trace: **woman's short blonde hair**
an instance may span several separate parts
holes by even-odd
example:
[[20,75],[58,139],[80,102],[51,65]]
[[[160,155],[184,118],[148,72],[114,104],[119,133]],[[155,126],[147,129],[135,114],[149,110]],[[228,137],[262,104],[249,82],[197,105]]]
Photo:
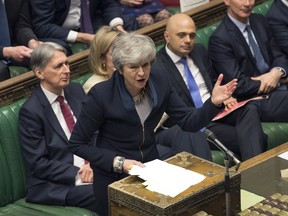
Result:
[[109,49],[111,45],[115,39],[121,32],[116,29],[109,26],[102,26],[96,33],[93,39],[90,49],[89,57],[88,58],[90,67],[93,72],[99,75],[106,76],[107,76],[107,73],[105,65],[103,65],[102,61],[109,50]]

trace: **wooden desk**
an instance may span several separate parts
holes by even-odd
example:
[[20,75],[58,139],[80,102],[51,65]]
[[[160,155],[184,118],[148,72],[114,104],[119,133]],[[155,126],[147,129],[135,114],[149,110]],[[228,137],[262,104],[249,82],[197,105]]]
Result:
[[241,165],[239,169],[241,173],[241,188],[256,194],[267,198],[268,197],[276,193],[284,194],[288,194],[288,181],[281,177],[281,172],[279,171],[288,168],[288,161],[284,159],[276,156],[282,153],[288,151],[288,143],[285,143],[246,161]]
[[[265,152],[250,159],[246,161],[242,162],[239,168],[238,172],[241,172],[250,168],[265,161],[278,155],[284,152],[288,151],[288,142],[286,143],[285,143],[276,147]],[[231,170],[234,170],[234,168],[231,168]]]
[[[132,216],[145,215],[149,216],[156,215],[160,216],[185,215],[190,216],[200,211],[204,211],[212,215],[225,215],[225,197],[224,182],[225,168],[218,165],[202,159],[186,152],[182,152],[168,159],[167,162],[196,172],[206,176],[205,180],[198,184],[192,186],[174,198],[153,192],[150,191],[142,185],[142,180],[135,176],[130,176],[109,185],[108,190],[110,214],[114,216],[122,216],[127,215]],[[232,214],[240,212],[240,173],[231,172],[231,178],[230,185],[231,191],[230,196],[231,200],[230,205]]]

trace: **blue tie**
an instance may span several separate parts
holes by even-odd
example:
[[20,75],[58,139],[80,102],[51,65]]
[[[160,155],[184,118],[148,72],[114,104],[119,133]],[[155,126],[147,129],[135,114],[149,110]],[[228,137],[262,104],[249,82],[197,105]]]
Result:
[[190,92],[190,94],[193,100],[194,104],[196,108],[199,108],[203,106],[203,104],[199,90],[198,86],[188,66],[186,57],[183,57],[178,61],[183,64],[187,81],[188,84],[188,88]]
[[267,72],[270,69],[265,61],[260,49],[252,35],[250,24],[246,26],[246,30],[248,34],[248,36],[249,44],[252,49],[256,63],[258,69],[262,74]]
[[11,46],[10,36],[8,23],[5,8],[2,0],[0,0],[0,24],[1,28],[0,41],[0,45],[6,47]]

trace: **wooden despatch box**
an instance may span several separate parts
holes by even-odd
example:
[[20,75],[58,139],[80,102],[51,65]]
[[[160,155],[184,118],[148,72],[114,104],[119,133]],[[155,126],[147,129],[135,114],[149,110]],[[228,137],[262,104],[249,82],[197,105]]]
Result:
[[[109,185],[108,190],[110,216],[128,216],[145,215],[150,216],[154,215],[163,216],[181,215],[190,216],[200,211],[204,211],[215,216],[220,216],[225,215],[225,190],[224,185],[225,167],[220,166],[211,162],[202,159],[186,152],[182,152],[166,160],[168,162],[199,173],[204,175],[207,177],[200,183],[192,186],[175,197],[174,198],[150,191],[143,185],[142,186],[143,180],[135,176],[130,176]],[[230,207],[231,215],[234,215],[240,211],[240,183],[241,181],[240,174],[230,170]]]

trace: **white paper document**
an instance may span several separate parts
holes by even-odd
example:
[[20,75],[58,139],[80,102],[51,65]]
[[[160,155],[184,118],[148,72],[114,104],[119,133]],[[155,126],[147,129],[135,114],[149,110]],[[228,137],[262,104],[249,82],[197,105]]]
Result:
[[151,161],[144,164],[145,166],[144,168],[137,166],[133,166],[129,173],[131,175],[136,175],[145,181],[144,184],[148,190],[163,194],[172,197],[174,197],[190,187],[191,186],[201,182],[205,179],[204,175],[186,169],[178,166],[167,163],[167,162],[156,159],[156,160]]
[[278,157],[279,157],[283,159],[288,160],[288,151],[287,151],[283,153],[278,155]]

